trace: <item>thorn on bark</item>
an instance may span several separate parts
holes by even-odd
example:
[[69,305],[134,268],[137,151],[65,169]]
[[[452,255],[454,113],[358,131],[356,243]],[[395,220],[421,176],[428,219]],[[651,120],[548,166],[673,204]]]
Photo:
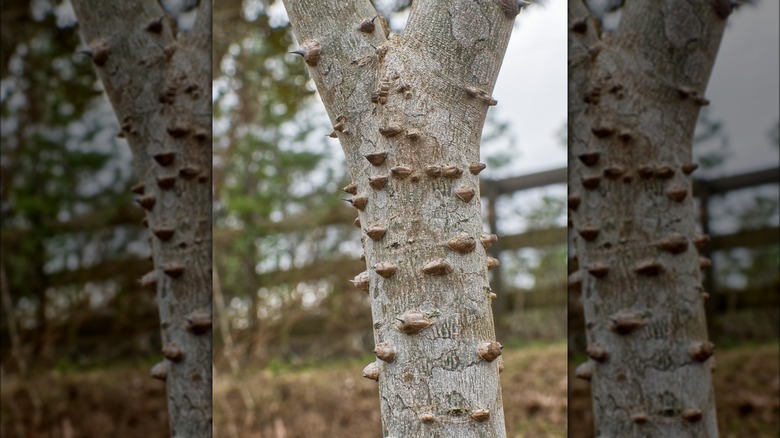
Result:
[[399,165],[392,168],[391,167],[391,172],[393,176],[399,179],[404,179],[408,177],[411,173],[411,169],[407,166],[401,165]]
[[638,173],[641,177],[645,179],[649,178],[653,176],[654,172],[653,168],[648,166],[643,166],[638,169]]
[[461,233],[447,241],[447,246],[451,249],[462,254],[466,254],[471,252],[476,249],[476,239],[466,233]]
[[166,381],[170,366],[167,361],[162,361],[153,366],[150,371],[150,375],[154,378],[162,381]]
[[162,32],[163,28],[163,24],[164,16],[162,16],[157,19],[153,20],[146,26],[145,30],[151,33],[158,34]]
[[492,234],[482,233],[480,240],[484,248],[487,249],[497,242],[498,238],[496,234]]
[[488,256],[487,258],[486,256],[487,264],[487,270],[491,270],[495,269],[500,266],[500,261],[497,259],[493,257]]
[[102,40],[95,40],[89,44],[89,48],[81,51],[81,53],[88,55],[96,66],[101,67],[105,66],[109,57],[110,47],[108,43]]
[[156,292],[157,288],[158,279],[157,272],[153,270],[149,272],[142,276],[139,280],[140,285],[146,289],[152,291]]
[[426,274],[434,276],[438,276],[445,275],[452,272],[453,268],[446,260],[442,259],[437,259],[426,263],[422,269]]
[[603,173],[605,177],[611,180],[616,180],[625,174],[626,170],[620,166],[611,166],[604,169]]
[[430,413],[422,413],[418,418],[421,422],[426,423],[430,423],[434,422],[434,415]]
[[704,362],[711,357],[714,353],[714,344],[709,341],[694,341],[689,348],[689,354],[691,358],[699,362]]
[[156,197],[153,195],[144,195],[139,198],[137,202],[138,202],[141,207],[148,211],[151,211],[156,203]]
[[594,369],[594,366],[592,361],[589,360],[577,366],[575,370],[575,374],[577,378],[587,381],[591,380]]
[[388,176],[376,176],[372,177],[369,177],[369,185],[373,188],[377,190],[379,190],[383,188],[386,184],[388,180]]
[[183,274],[185,269],[183,265],[176,263],[169,263],[163,267],[163,272],[167,275],[172,278],[180,278]]
[[179,174],[183,179],[191,180],[196,178],[201,175],[202,171],[201,167],[193,166],[186,166],[179,169]]
[[598,362],[602,363],[607,360],[609,355],[607,349],[601,343],[595,342],[588,346],[586,351],[589,357]]
[[173,187],[177,178],[174,176],[163,176],[158,178],[157,177],[156,182],[159,188],[163,190],[167,190]]
[[580,197],[576,195],[569,195],[567,200],[568,206],[572,211],[577,211],[581,201]]
[[139,183],[131,187],[131,192],[141,195],[145,194],[145,186],[144,184],[139,182]]
[[579,154],[578,158],[584,165],[588,166],[592,166],[598,163],[600,156],[600,152],[587,152],[589,153]]
[[461,186],[455,190],[455,195],[461,200],[466,203],[473,199],[476,193],[475,189],[465,186]]
[[187,330],[194,334],[199,335],[206,333],[212,329],[212,319],[211,312],[207,309],[201,309],[192,312],[185,317],[185,326]]
[[354,222],[355,227],[360,228],[361,228],[361,224],[360,219],[358,216],[354,221],[353,224]]
[[403,132],[403,128],[399,125],[395,124],[391,124],[384,127],[379,127],[379,131],[382,136],[390,138],[398,135]]
[[572,273],[568,275],[568,288],[576,293],[580,293],[582,289],[582,274],[579,270]]
[[393,346],[386,342],[382,342],[377,344],[374,350],[375,355],[380,359],[384,361],[389,363],[393,362],[396,357],[396,352]]
[[363,211],[365,208],[367,204],[368,200],[367,196],[361,196],[363,195],[359,196],[354,196],[354,197],[350,199],[346,199],[346,201],[350,203],[352,206],[361,211]]
[[498,358],[502,353],[502,345],[498,342],[492,341],[490,342],[484,342],[479,344],[477,352],[480,357],[487,362],[491,362]]
[[636,413],[631,415],[631,418],[634,423],[639,424],[643,424],[649,421],[647,414],[643,413]]
[[575,33],[579,34],[583,34],[587,32],[587,17],[584,17],[573,21],[570,30]]
[[673,254],[680,254],[688,250],[688,241],[686,237],[678,233],[674,233],[669,235],[664,238],[658,243],[658,247],[663,250],[669,252]]
[[351,282],[354,286],[363,291],[368,292],[369,290],[369,275],[367,271],[363,271],[356,276],[354,278]]
[[449,166],[444,166],[442,169],[442,173],[445,177],[450,178],[458,178],[462,175],[463,171],[459,167],[452,165],[447,165]]
[[702,411],[698,409],[686,409],[682,411],[681,415],[684,420],[688,422],[697,422],[701,420],[703,416]]
[[380,275],[385,278],[389,278],[393,276],[397,270],[397,266],[394,264],[386,262],[380,262],[375,267],[375,271]]
[[384,236],[386,232],[386,228],[377,225],[373,225],[366,229],[366,233],[372,240],[376,241],[381,240]]
[[654,171],[654,175],[656,178],[663,179],[670,179],[674,176],[675,172],[671,167],[667,166],[658,166]]
[[173,163],[175,156],[175,152],[167,152],[163,153],[160,153],[153,156],[154,160],[160,165],[164,167],[171,165]]
[[611,136],[615,131],[614,127],[608,124],[603,124],[595,126],[590,129],[594,135],[599,138],[605,138]]
[[646,322],[643,315],[637,312],[629,310],[622,310],[609,317],[610,321],[610,329],[616,333],[622,335],[626,335],[631,333],[646,324]]
[[487,421],[490,417],[490,411],[486,409],[478,409],[471,412],[470,417],[474,420],[478,422],[483,422]]
[[304,60],[309,66],[314,67],[318,64],[320,57],[321,52],[321,48],[320,43],[314,40],[308,40],[304,41],[300,48],[297,50],[290,52],[292,54],[296,54],[302,56]]
[[364,156],[371,164],[375,166],[379,166],[384,163],[389,153],[385,152],[376,152],[378,153],[373,153],[365,155]]
[[169,135],[174,138],[180,138],[184,137],[189,134],[191,130],[188,126],[184,125],[171,125],[166,130]]
[[713,9],[718,17],[724,20],[728,18],[734,8],[738,3],[733,0],[710,0],[710,4]]
[[408,335],[414,334],[418,333],[433,324],[425,313],[418,311],[408,311],[396,319],[399,322],[395,325],[400,331]]
[[692,239],[694,245],[697,249],[698,250],[702,250],[710,240],[710,236],[707,234],[695,234]]
[[343,188],[343,191],[349,194],[356,195],[358,190],[357,186],[354,182],[349,184]]
[[425,170],[427,175],[428,175],[433,178],[437,178],[441,176],[442,172],[442,166],[438,165],[428,165]]
[[484,104],[488,106],[493,106],[497,105],[498,101],[496,100],[486,92],[477,88],[473,87],[468,87],[464,89],[470,97],[475,98],[479,100]]
[[700,269],[707,269],[711,267],[712,263],[711,259],[710,259],[706,257],[700,257],[699,260]]
[[618,137],[622,142],[627,143],[631,142],[634,138],[634,134],[629,130],[620,130],[618,133]]
[[679,185],[673,185],[668,189],[666,193],[668,198],[673,201],[679,203],[686,199],[688,192],[686,187]]
[[173,362],[178,363],[183,359],[184,353],[176,344],[172,343],[166,343],[162,349],[163,356]]
[[586,241],[590,242],[596,239],[600,231],[598,227],[584,226],[577,230],[579,235]]
[[599,176],[589,176],[585,177],[581,177],[582,186],[589,190],[593,190],[599,187],[601,179]]
[[471,174],[475,175],[479,175],[487,166],[485,163],[477,162],[473,162],[469,164],[469,170]]
[[375,29],[375,26],[374,21],[376,17],[372,18],[367,18],[362,21],[361,22],[358,27],[358,30],[364,33],[373,33]]
[[371,380],[378,381],[379,377],[379,367],[376,362],[372,362],[365,367],[362,372],[363,377]]
[[175,232],[175,228],[165,227],[159,227],[152,230],[153,234],[161,241],[169,241],[173,236]]
[[686,163],[680,166],[682,171],[685,175],[689,175],[693,173],[700,166],[696,163]]
[[664,268],[658,261],[654,260],[646,260],[641,262],[634,267],[634,271],[640,275],[651,276],[657,276],[664,272]]

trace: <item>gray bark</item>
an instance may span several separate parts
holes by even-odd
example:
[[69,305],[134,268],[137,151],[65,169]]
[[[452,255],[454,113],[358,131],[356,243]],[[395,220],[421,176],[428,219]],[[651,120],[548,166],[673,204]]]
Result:
[[211,343],[211,218],[211,2],[200,1],[196,23],[191,31],[178,33],[157,2],[140,0],[113,2],[94,0],[72,0],[85,43],[122,128],[120,135],[126,137],[134,156],[134,165],[141,182],[135,189],[140,204],[146,210],[155,269],[140,280],[144,285],[155,290],[159,301],[164,361],[153,368],[152,375],[166,380],[172,437],[211,437],[212,398]]
[[[374,20],[374,29],[363,21],[378,15],[368,0],[338,1],[284,0],[296,36],[345,154],[354,185],[349,188],[360,219],[367,269],[354,283],[368,290],[371,300],[378,359],[364,370],[365,376],[378,379],[384,437],[505,437],[505,432],[499,376],[500,351],[495,341],[485,247],[481,246],[482,224],[478,185],[480,137],[488,106],[495,103],[490,97],[513,25],[514,14],[506,14],[500,5],[514,2],[456,0],[449,2],[422,0],[414,1],[404,33],[387,37],[380,19]],[[452,243],[450,248],[446,242],[462,235],[461,245]]]
[[711,375],[714,364],[707,335],[700,275],[701,261],[697,251],[705,237],[696,234],[692,195],[692,138],[700,107],[707,104],[704,94],[724,29],[728,3],[716,0],[633,2],[625,3],[618,29],[612,34],[601,34],[581,0],[569,0],[569,80],[569,207],[580,271],[573,273],[569,284],[581,290],[590,360],[577,369],[578,376],[590,380],[597,437],[714,437],[718,435]]

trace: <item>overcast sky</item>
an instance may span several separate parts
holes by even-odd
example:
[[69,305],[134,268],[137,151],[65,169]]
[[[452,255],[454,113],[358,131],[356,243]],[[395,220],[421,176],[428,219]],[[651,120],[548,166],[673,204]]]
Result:
[[[510,169],[505,169],[502,173],[517,175],[566,166],[567,154],[558,137],[567,119],[567,0],[550,0],[544,6],[528,7],[518,16],[493,95],[500,103],[491,109],[500,120],[509,122],[519,158]],[[485,152],[502,147],[507,147],[506,143],[498,141],[493,145],[485,145]]]
[[[528,7],[518,18],[494,94],[500,105],[492,109],[500,119],[510,122],[519,158],[508,173],[526,173],[566,166],[566,151],[561,145],[558,137],[567,115],[567,0],[550,0],[542,7]],[[715,173],[728,174],[778,165],[778,150],[770,146],[768,133],[780,116],[780,61],[779,2],[775,0],[761,0],[757,6],[744,6],[730,18],[706,95],[712,102],[710,109],[712,119],[723,122],[725,132],[730,139],[729,159]],[[486,151],[508,146],[505,142],[486,146]]]
[[729,174],[778,165],[778,149],[771,147],[768,133],[780,117],[780,8],[777,0],[761,0],[756,7],[747,6],[740,9],[730,17],[706,95],[711,101],[711,114],[713,119],[724,122],[724,128],[730,140],[730,158],[716,173]]

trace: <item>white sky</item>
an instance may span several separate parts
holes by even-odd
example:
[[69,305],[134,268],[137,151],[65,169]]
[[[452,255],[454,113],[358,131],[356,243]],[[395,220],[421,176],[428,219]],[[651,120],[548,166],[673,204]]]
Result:
[[711,101],[711,115],[713,119],[724,123],[724,129],[730,140],[729,159],[713,173],[730,174],[778,165],[778,150],[770,146],[768,132],[777,123],[780,113],[780,3],[776,0],[761,0],[756,7],[746,6],[741,8],[730,17],[706,95]]
[[[567,153],[558,136],[567,119],[567,0],[549,0],[545,5],[528,7],[517,17],[515,26],[493,94],[500,103],[491,109],[499,120],[510,122],[511,135],[515,140],[515,148],[520,157],[512,166],[502,170],[501,174],[518,175],[567,166]],[[507,147],[506,142],[496,141],[496,145],[485,146],[486,151],[498,147]]]

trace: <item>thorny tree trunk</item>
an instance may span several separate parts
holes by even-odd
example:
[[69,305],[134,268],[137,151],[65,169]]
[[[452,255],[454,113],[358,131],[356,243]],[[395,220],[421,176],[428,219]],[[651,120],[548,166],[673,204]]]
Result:
[[211,388],[212,384],[211,325],[211,159],[211,1],[201,1],[193,30],[177,34],[157,2],[141,0],[114,2],[95,0],[74,0],[73,4],[88,50],[121,125],[121,135],[127,138],[134,155],[135,169],[142,182],[133,189],[139,195],[138,202],[146,211],[155,269],[141,279],[142,284],[156,290],[160,312],[164,360],[152,369],[153,376],[166,380],[172,437],[211,437]]
[[378,379],[384,437],[505,437],[499,374],[500,361],[491,312],[491,294],[487,280],[488,259],[483,244],[478,178],[480,137],[488,106],[495,104],[490,96],[507,45],[516,11],[504,12],[500,4],[512,5],[516,2],[454,0],[450,2],[420,0],[413,2],[405,32],[388,38],[381,18],[369,21],[378,14],[368,1],[328,1],[284,0],[294,32],[344,150],[354,183],[346,188],[359,215],[368,270],[355,278],[355,283],[370,293],[378,360],[365,368],[365,376]]
[[581,289],[586,321],[589,361],[577,368],[578,377],[590,380],[597,437],[669,436],[712,437],[718,436],[714,398],[711,384],[712,346],[707,339],[703,300],[707,297],[700,285],[700,265],[707,263],[696,253],[707,237],[696,234],[692,194],[692,138],[700,107],[708,102],[703,97],[730,9],[726,0],[626,2],[618,29],[612,34],[601,34],[581,0],[569,1],[569,86],[569,203],[580,270],[571,276],[570,285]]

